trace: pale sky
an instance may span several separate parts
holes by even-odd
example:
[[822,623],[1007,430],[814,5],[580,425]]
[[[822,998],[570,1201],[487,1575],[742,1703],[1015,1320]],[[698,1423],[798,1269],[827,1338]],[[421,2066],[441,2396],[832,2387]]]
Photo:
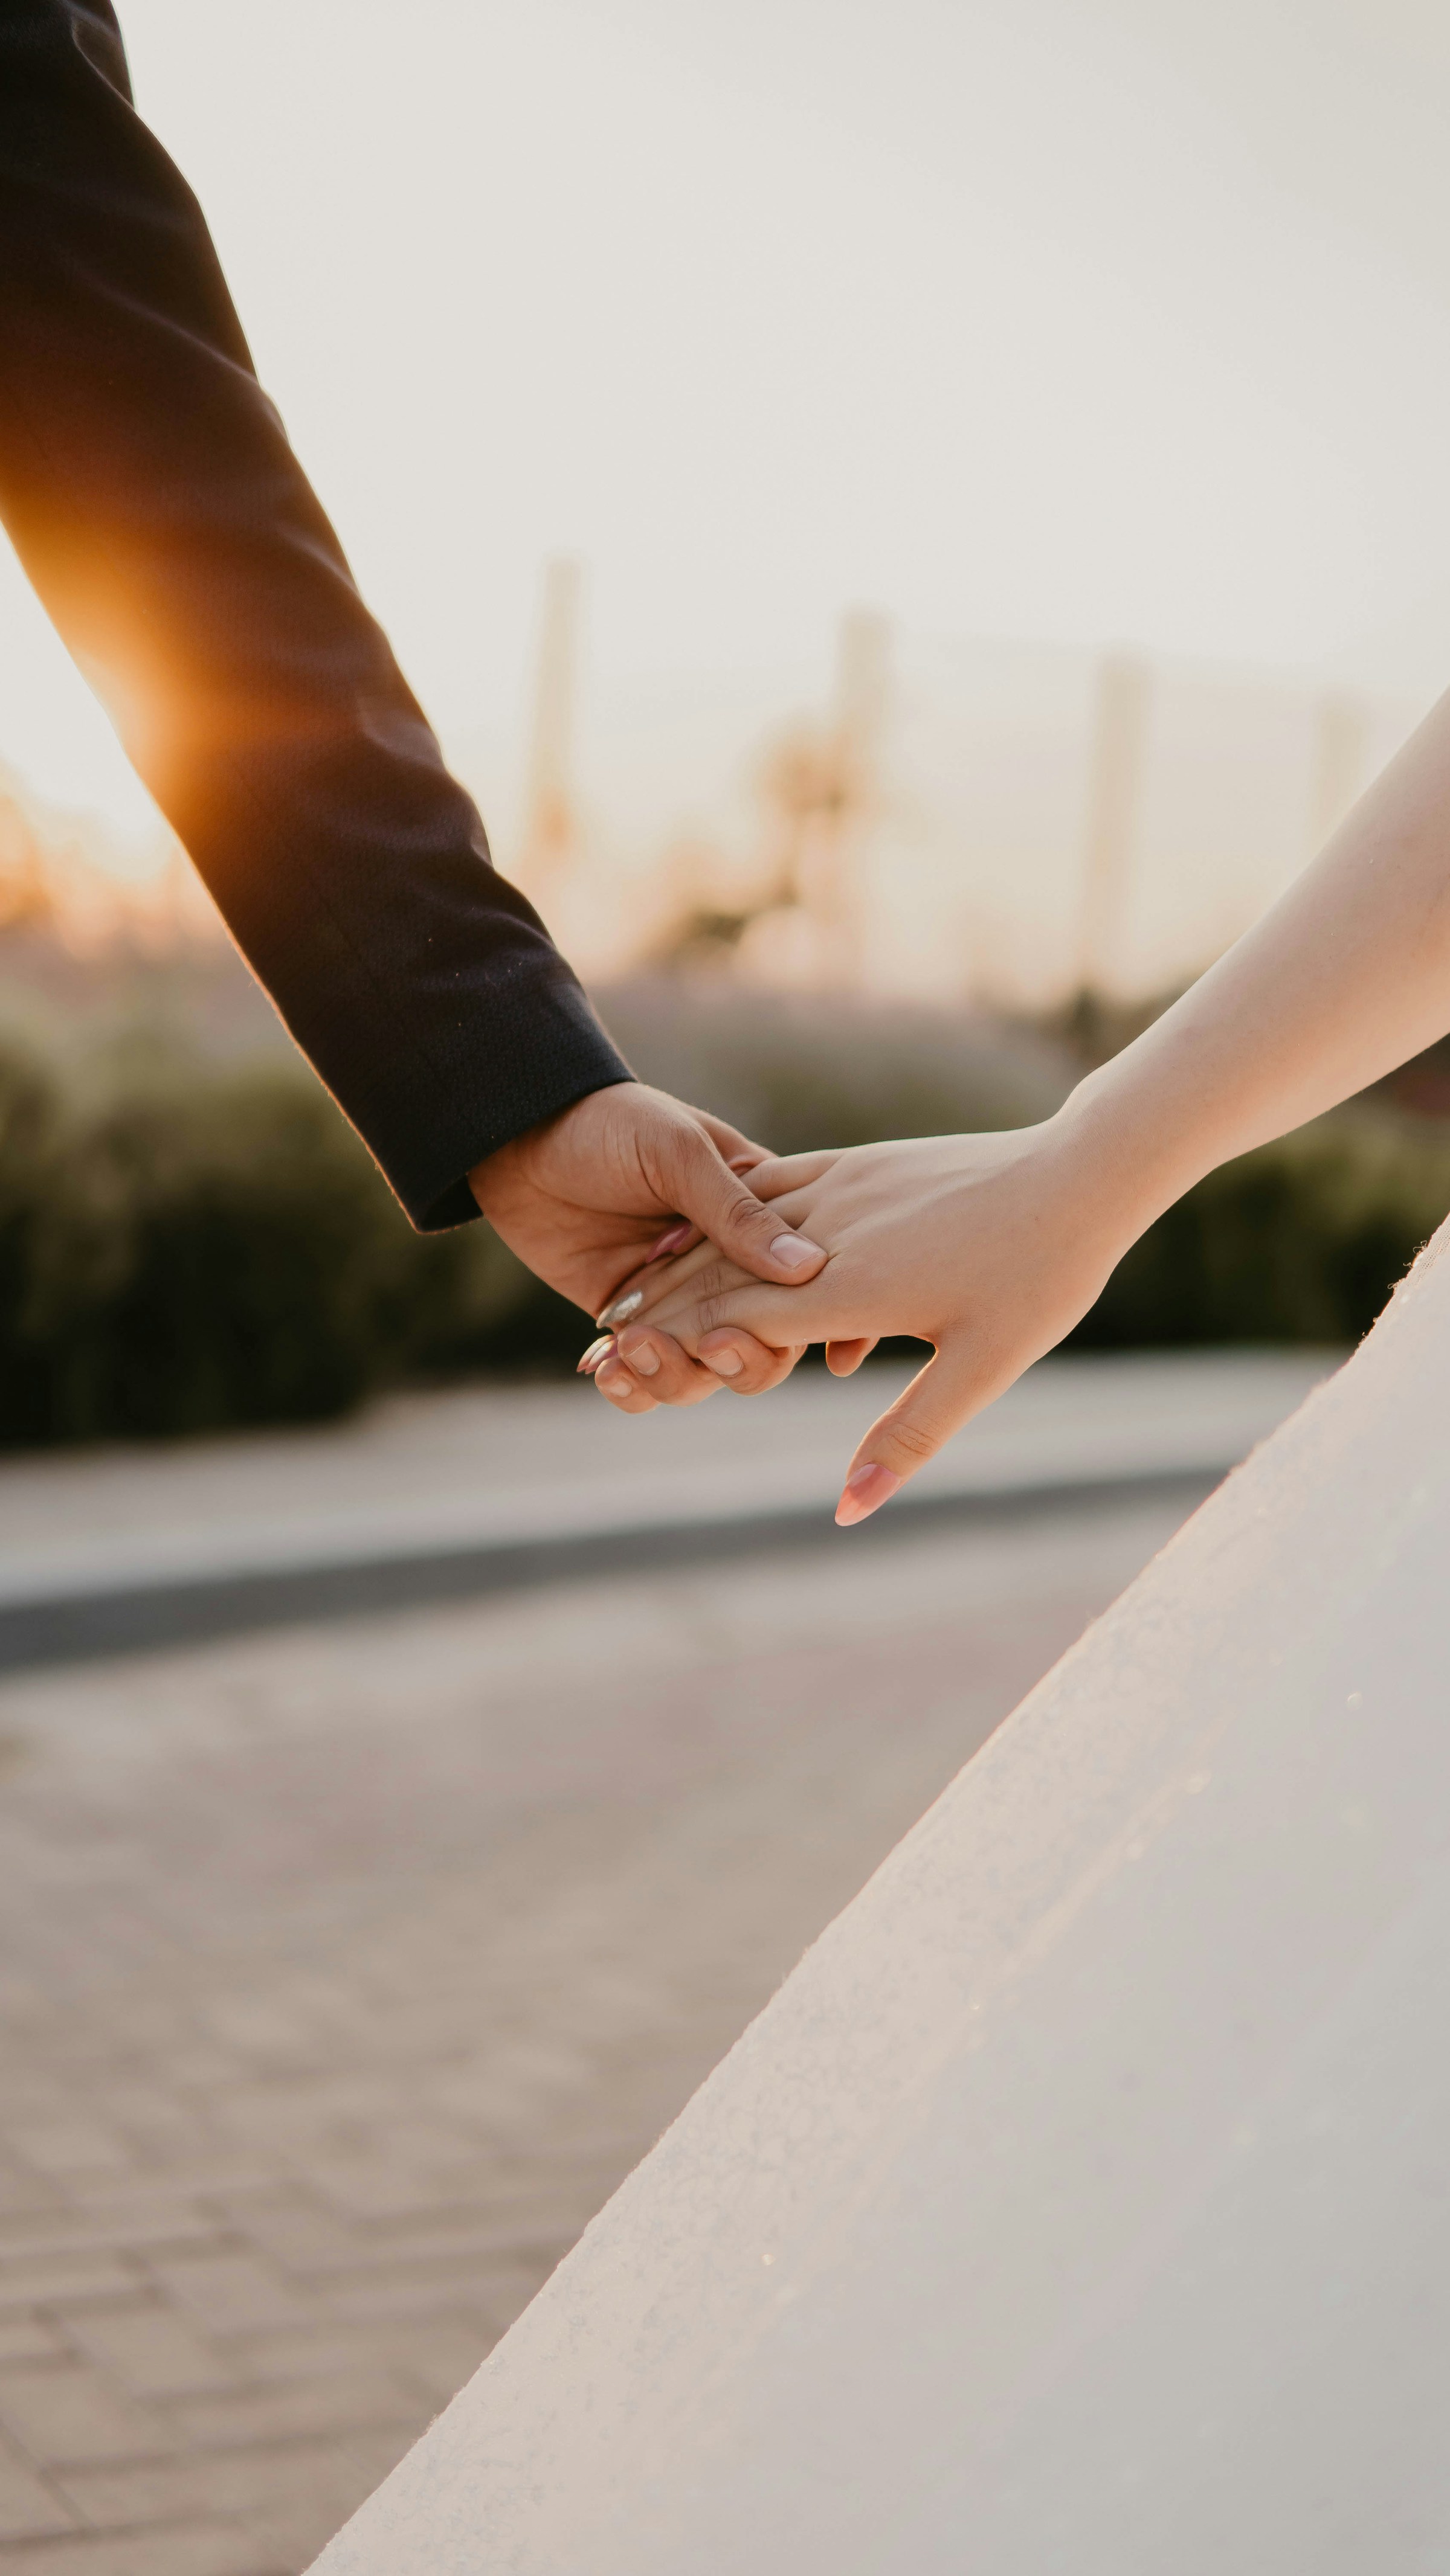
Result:
[[[921,631],[1135,645],[1422,689],[1450,676],[1450,153],[1450,11],[1414,0],[976,0],[316,0],[122,0],[139,103],[203,198],[261,371],[414,683],[447,737],[517,733],[543,556],[575,550],[591,565],[590,656],[601,685],[637,688],[824,667],[839,605],[869,600]],[[10,576],[0,583],[0,751],[58,794],[125,810],[116,756]]]

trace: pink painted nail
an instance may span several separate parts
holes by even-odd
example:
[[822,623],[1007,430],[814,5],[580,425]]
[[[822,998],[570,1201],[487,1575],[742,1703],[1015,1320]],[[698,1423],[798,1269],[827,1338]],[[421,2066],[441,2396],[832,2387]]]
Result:
[[865,1463],[848,1478],[834,1517],[838,1526],[850,1526],[867,1518],[894,1495],[903,1482],[902,1477],[879,1463]]
[[646,1255],[647,1262],[653,1262],[684,1248],[696,1230],[690,1221],[682,1221],[674,1224],[661,1235]]
[[774,1239],[770,1247],[771,1254],[781,1266],[790,1269],[798,1269],[824,1258],[822,1248],[797,1232],[787,1232]]
[[586,1349],[577,1364],[576,1373],[593,1376],[614,1347],[614,1335],[606,1334],[598,1337]]

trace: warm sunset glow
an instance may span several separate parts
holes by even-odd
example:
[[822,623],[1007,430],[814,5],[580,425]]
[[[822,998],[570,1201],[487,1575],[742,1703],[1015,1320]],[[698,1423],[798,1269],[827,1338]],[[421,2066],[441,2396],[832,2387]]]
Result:
[[[483,798],[505,862],[518,846],[540,564],[566,550],[589,565],[586,728],[618,814],[660,800],[622,775],[629,763],[680,778],[672,825],[689,824],[691,709],[748,697],[788,719],[801,672],[823,689],[842,604],[867,600],[920,636],[1014,635],[1074,648],[1114,642],[1422,697],[1450,675],[1450,168],[1443,150],[1450,22],[1426,0],[1336,0],[1322,12],[1121,0],[896,0],[609,0],[496,1],[254,0],[243,32],[221,0],[122,0],[139,101],[206,205],[260,367],[412,680]],[[107,726],[8,564],[0,578],[0,756],[53,799],[102,814],[137,848],[150,815]]]
[[130,767],[108,717],[70,659],[37,604],[8,545],[0,541],[0,762],[16,771],[43,801],[97,816],[107,825],[118,868],[145,873],[160,862],[167,838],[153,803]]

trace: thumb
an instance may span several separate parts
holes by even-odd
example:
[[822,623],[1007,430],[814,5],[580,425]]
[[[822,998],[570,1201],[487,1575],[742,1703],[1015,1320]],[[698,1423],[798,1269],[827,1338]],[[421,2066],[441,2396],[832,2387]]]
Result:
[[825,1250],[783,1222],[778,1213],[758,1199],[702,1130],[691,1125],[675,1130],[667,1189],[668,1203],[696,1225],[724,1254],[754,1277],[773,1283],[798,1284],[814,1277],[827,1260]]
[[927,1463],[980,1404],[976,1375],[962,1356],[951,1358],[940,1349],[863,1439],[851,1463],[835,1516],[838,1526],[848,1527],[870,1516],[899,1490],[903,1482]]

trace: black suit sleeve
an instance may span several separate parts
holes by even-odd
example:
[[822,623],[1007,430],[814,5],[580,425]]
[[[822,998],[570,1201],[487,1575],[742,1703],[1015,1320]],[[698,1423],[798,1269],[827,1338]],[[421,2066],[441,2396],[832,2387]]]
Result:
[[258,382],[199,206],[132,106],[121,40],[106,0],[0,0],[0,516],[63,639],[112,710],[131,757],[199,868],[245,956],[418,1225],[441,1227],[476,1213],[463,1175],[490,1151],[587,1092],[631,1077],[528,902],[494,872],[476,808],[452,778]]

